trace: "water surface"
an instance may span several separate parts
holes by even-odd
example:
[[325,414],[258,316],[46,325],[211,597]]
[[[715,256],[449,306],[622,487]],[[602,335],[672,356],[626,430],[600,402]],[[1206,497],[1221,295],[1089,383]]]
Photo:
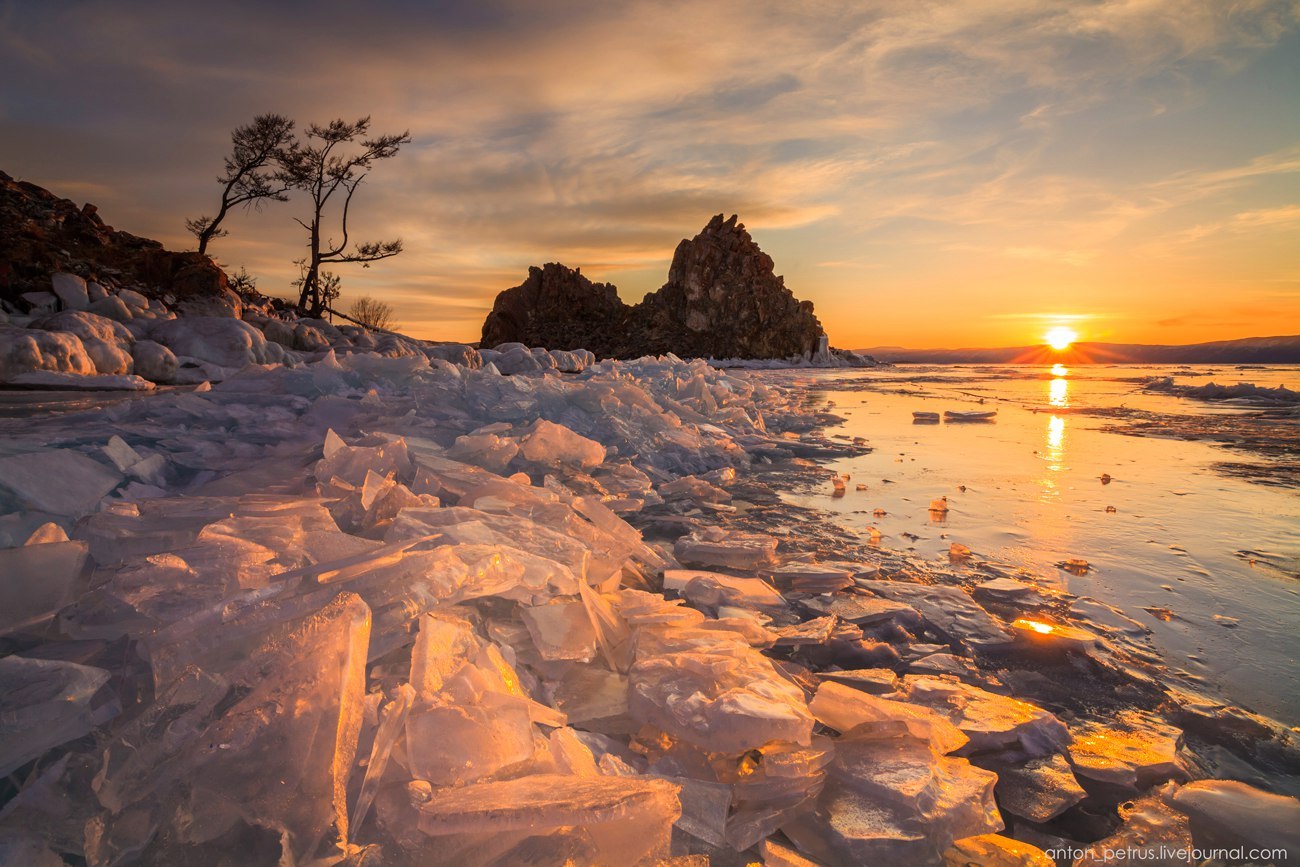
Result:
[[[831,435],[864,437],[874,451],[830,466],[851,476],[845,497],[834,498],[828,481],[824,494],[795,497],[800,503],[834,511],[839,521],[865,535],[875,526],[882,547],[910,551],[948,567],[949,544],[959,541],[981,558],[1025,569],[1039,582],[1108,602],[1149,627],[1175,681],[1296,725],[1300,720],[1300,496],[1295,487],[1267,485],[1222,470],[1224,460],[1258,466],[1258,477],[1268,479],[1270,459],[1208,442],[1133,436],[1103,430],[1128,410],[1201,417],[1245,411],[1142,390],[1140,379],[1169,375],[1186,384],[1247,382],[1300,386],[1300,368],[1257,369],[1120,366],[1064,369],[918,365],[860,371],[765,374],[781,381],[803,382],[847,421]],[[982,424],[915,424],[912,411],[998,410],[995,422]],[[1069,559],[1085,559],[1091,567],[1080,576],[1057,566]],[[947,496],[950,510],[941,518],[928,510],[932,499]]]

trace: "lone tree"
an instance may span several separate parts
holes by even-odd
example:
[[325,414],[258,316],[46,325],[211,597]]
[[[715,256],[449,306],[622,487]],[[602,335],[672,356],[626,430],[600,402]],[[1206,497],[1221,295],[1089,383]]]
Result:
[[360,324],[371,329],[392,331],[400,327],[394,320],[394,310],[388,303],[366,296],[362,296],[352,303],[348,311],[348,316]]
[[216,180],[223,186],[219,208],[215,217],[202,216],[186,220],[186,227],[198,240],[198,253],[205,254],[210,240],[229,234],[219,226],[232,208],[239,206],[258,207],[266,200],[287,201],[286,193],[292,186],[291,180],[279,165],[281,156],[293,141],[294,121],[276,114],[265,114],[255,117],[251,124],[235,128],[231,136],[233,145],[231,154],[225,158],[225,173]]
[[[352,197],[376,161],[393,157],[402,145],[410,142],[409,132],[367,138],[371,118],[365,117],[350,124],[339,118],[324,126],[314,124],[306,129],[306,142],[294,142],[280,158],[285,177],[292,186],[307,193],[312,205],[309,220],[295,219],[309,234],[308,252],[298,305],[311,315],[319,316],[326,305],[321,282],[321,266],[328,263],[368,263],[394,256],[402,251],[401,240],[364,242],[349,247],[348,213]],[[341,240],[337,242],[323,232],[324,211],[332,199],[338,204]]]

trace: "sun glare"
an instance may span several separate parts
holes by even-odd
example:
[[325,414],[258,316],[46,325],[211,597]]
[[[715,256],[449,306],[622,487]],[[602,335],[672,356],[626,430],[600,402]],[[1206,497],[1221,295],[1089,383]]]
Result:
[[1045,343],[1053,349],[1058,351],[1066,349],[1078,339],[1078,334],[1073,329],[1063,326],[1059,326],[1050,329],[1044,336]]

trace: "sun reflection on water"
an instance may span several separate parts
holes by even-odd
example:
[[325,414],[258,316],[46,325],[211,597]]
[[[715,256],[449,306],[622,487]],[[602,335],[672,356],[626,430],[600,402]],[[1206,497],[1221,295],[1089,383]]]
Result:
[[[1049,460],[1054,462],[1059,461],[1062,456],[1063,451],[1065,427],[1065,419],[1054,415],[1049,418],[1047,433],[1047,442],[1049,450]],[[1052,469],[1059,469],[1055,465]]]
[[1054,500],[1059,497],[1060,491],[1056,476],[1064,469],[1063,461],[1065,445],[1065,417],[1053,415],[1049,417],[1046,433],[1046,451],[1044,455],[1047,465],[1047,470],[1042,479],[1042,491],[1039,498],[1044,501]]
[[1049,385],[1049,404],[1054,407],[1066,408],[1070,406],[1068,393],[1069,387],[1069,380],[1062,378],[1052,379]]
[[1059,362],[1052,365],[1050,372],[1053,377],[1064,377],[1069,375],[1069,369]]

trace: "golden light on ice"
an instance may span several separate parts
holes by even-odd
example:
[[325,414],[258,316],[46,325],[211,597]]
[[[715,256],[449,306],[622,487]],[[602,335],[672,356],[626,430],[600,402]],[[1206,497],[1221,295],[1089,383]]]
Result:
[[1055,628],[1053,625],[1024,618],[1019,618],[1012,625],[1021,629],[1028,629],[1040,634],[1049,634],[1053,632]]
[[1044,335],[1044,339],[1048,346],[1055,350],[1063,350],[1067,348],[1079,338],[1077,332],[1070,328],[1065,326],[1058,326],[1052,328]]

